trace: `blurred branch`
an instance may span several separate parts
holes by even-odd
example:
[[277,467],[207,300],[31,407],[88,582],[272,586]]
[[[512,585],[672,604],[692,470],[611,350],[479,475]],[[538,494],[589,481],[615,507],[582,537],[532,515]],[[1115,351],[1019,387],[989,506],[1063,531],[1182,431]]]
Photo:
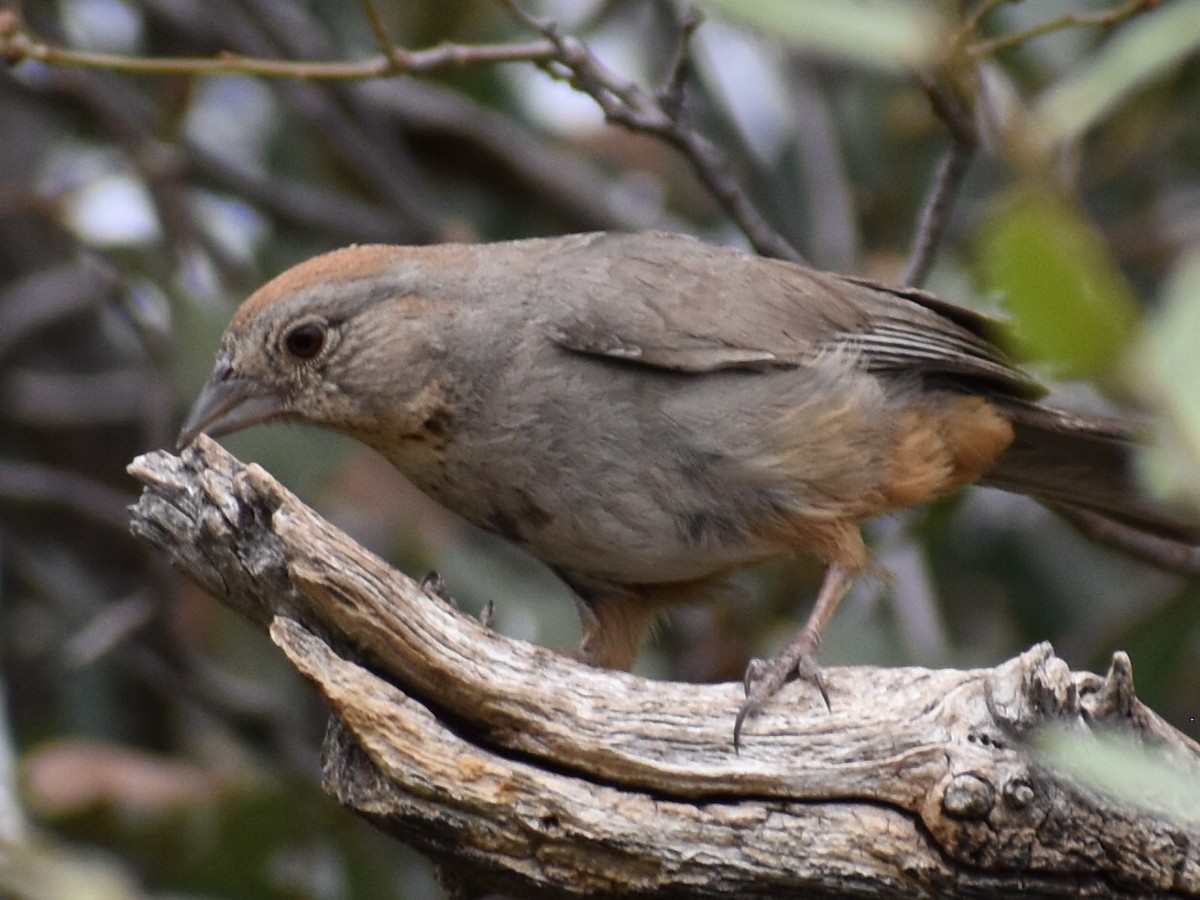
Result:
[[148,624],[159,611],[148,592],[140,591],[131,596],[101,605],[85,624],[72,635],[62,647],[63,664],[71,668],[83,668],[95,663]]
[[1200,546],[1157,536],[1125,525],[1118,521],[1088,510],[1064,504],[1055,504],[1051,508],[1072,524],[1084,535],[1097,543],[1116,548],[1162,569],[1192,576],[1200,576]]
[[[77,51],[42,40],[31,32],[13,9],[0,11],[0,55],[11,64],[33,59],[55,66],[72,66],[130,73],[177,74],[237,73],[303,81],[342,81],[425,74],[446,69],[510,62],[533,62],[595,99],[609,121],[658,138],[674,146],[687,158],[700,179],[761,254],[802,261],[798,253],[767,221],[749,200],[725,157],[709,140],[681,123],[684,90],[690,66],[686,41],[703,19],[689,8],[680,22],[681,39],[666,82],[655,96],[608,70],[583,41],[563,35],[553,21],[535,19],[514,0],[500,0],[520,22],[544,35],[544,40],[521,43],[467,45],[447,43],[419,52],[402,48],[392,41],[372,0],[361,0],[362,10],[382,53],[359,62],[336,62],[278,59],[232,51],[209,57],[146,58]],[[1156,0],[1133,0],[1099,13],[1069,13],[1027,30],[971,43],[986,17],[1010,0],[986,0],[973,8],[948,44],[946,72],[957,64],[989,55],[1059,29],[1078,26],[1111,26],[1156,5]],[[956,191],[975,149],[948,120],[957,141],[943,159],[923,207],[906,274],[906,284],[920,284],[929,270]],[[331,136],[359,160],[372,155],[353,127],[326,109],[323,117]],[[423,222],[424,204],[384,176],[408,221]],[[276,40],[288,43],[288,28],[280,26],[278,11],[261,3],[250,4],[259,16],[271,19]],[[223,28],[245,31],[248,23],[237,9],[229,17],[219,16]],[[439,231],[435,223],[428,221],[423,229],[430,237]],[[396,167],[371,165],[377,175]],[[166,211],[179,204],[163,203]],[[262,45],[262,37],[249,42]]]
[[[361,121],[341,107],[337,99],[315,85],[285,83],[280,87],[284,98],[336,152],[364,186],[373,201],[362,200],[338,190],[291,182],[276,175],[258,174],[228,158],[217,156],[184,135],[175,143],[161,143],[155,136],[163,130],[155,113],[129,84],[87,67],[75,69],[51,69],[52,77],[40,79],[39,86],[61,92],[82,103],[104,128],[119,139],[149,184],[172,248],[181,259],[186,248],[193,243],[205,243],[205,232],[190,225],[192,212],[177,183],[191,168],[228,190],[244,193],[248,200],[308,227],[333,229],[353,240],[421,242],[439,237],[442,229],[431,203],[405,176],[404,153],[383,141],[378,134],[367,134]],[[272,21],[269,28],[257,24],[247,15],[255,3],[224,4],[213,14],[214,37],[238,47],[265,51],[282,43],[300,43],[293,24]],[[208,246],[211,255],[221,263],[219,248]]]
[[791,54],[788,65],[788,83],[802,193],[805,199],[806,236],[813,265],[842,272],[855,272],[859,264],[859,246],[853,185],[841,140],[841,132],[826,91],[822,89],[818,75],[822,69],[798,54]]
[[944,71],[941,80],[929,75],[922,76],[922,84],[934,112],[947,128],[951,139],[951,146],[942,157],[921,206],[903,279],[904,286],[919,287],[924,283],[934,262],[959,191],[979,144],[974,107],[978,100],[975,79],[969,78],[952,79]]
[[[521,22],[544,35],[546,40],[518,44],[486,45],[444,44],[426,51],[408,51],[392,44],[372,4],[363,5],[377,40],[386,53],[355,64],[279,60],[231,53],[210,57],[148,58],[75,51],[37,39],[11,10],[0,15],[0,55],[13,64],[30,59],[57,66],[72,66],[130,73],[167,74],[235,73],[300,80],[352,80],[428,73],[437,70],[503,62],[530,62],[540,65],[556,77],[565,78],[597,102],[609,121],[668,142],[687,158],[700,179],[761,254],[800,261],[799,253],[767,222],[742,189],[727,160],[709,140],[681,123],[684,87],[689,66],[686,43],[690,34],[702,23],[701,15],[691,10],[682,20],[680,44],[666,84],[656,97],[609,71],[582,41],[562,35],[554,22],[536,20],[511,0],[501,0]],[[338,142],[357,145],[360,157],[366,150],[342,121],[328,122]]]
[[919,287],[923,285],[934,263],[959,190],[975,154],[976,142],[962,139],[952,130],[952,143],[941,159],[921,207],[910,252],[901,284],[910,287]]
[[1111,26],[1158,5],[1159,0],[1132,0],[1101,13],[1069,13],[1029,29],[986,40],[975,40],[984,21],[989,15],[1013,0],[984,0],[967,14],[962,24],[949,41],[938,72],[922,76],[923,85],[935,112],[947,127],[953,142],[940,161],[921,208],[904,276],[905,286],[921,286],[932,267],[957,195],[979,145],[979,136],[975,121],[975,107],[979,102],[975,66],[985,57],[1057,30],[1078,26]]
[[408,228],[398,221],[394,211],[385,206],[337,190],[250,166],[231,157],[216,155],[194,141],[185,140],[179,150],[183,157],[183,164],[197,179],[232,193],[288,222],[330,233],[343,239],[357,242],[400,243],[409,237]]
[[498,180],[488,174],[498,168],[514,183],[521,196],[552,211],[570,230],[633,230],[663,223],[663,215],[656,207],[652,212],[634,199],[601,168],[538,136],[510,116],[479,104],[450,89],[422,81],[368,82],[355,86],[355,90],[376,115],[424,138],[454,141],[472,154],[470,164],[462,167],[463,177],[486,178],[493,186]]
[[26,840],[29,824],[19,800],[17,769],[17,755],[11,732],[7,708],[7,685],[0,680],[0,867],[12,847]]
[[161,392],[160,386],[149,379],[145,367],[124,369],[112,368],[95,373],[53,372],[30,368],[11,368],[0,383],[0,397],[11,420],[38,426],[78,426],[137,421],[144,411],[148,400]]
[[[322,145],[332,150],[362,192],[391,207],[394,220],[403,230],[403,243],[423,243],[448,239],[446,229],[427,181],[399,136],[382,127],[334,85],[309,84],[287,79],[277,82],[277,90],[291,109],[320,133]],[[259,54],[275,52],[301,57],[315,47],[328,45],[326,32],[312,27],[307,14],[299,8],[269,0],[212,0],[217,11],[217,37],[244,52]]]
[[553,652],[502,637],[369,554],[312,512],[257,466],[244,466],[203,436],[179,458],[160,451],[138,458],[129,469],[146,487],[134,511],[133,531],[169,554],[175,565],[268,632],[297,668],[319,688],[334,715],[324,751],[324,786],[346,806],[440,861],[459,897],[500,890],[533,899],[585,894],[661,898],[912,893],[917,872],[922,892],[946,896],[1060,896],[1127,897],[1153,890],[1200,898],[1200,830],[1155,806],[1133,809],[1050,769],[1030,755],[1027,740],[1050,722],[1087,737],[1101,723],[1159,752],[1186,777],[1200,777],[1200,748],[1136,700],[1128,659],[1117,653],[1107,677],[1070,672],[1045,643],[992,670],[828,669],[835,709],[827,715],[785,696],[757,720],[741,755],[732,746],[729,727],[742,695],[736,684],[686,685],[591,669]]
[[32,339],[34,333],[65,318],[96,306],[99,300],[110,297],[121,283],[121,277],[116,270],[94,254],[84,258],[51,265],[8,282],[0,292],[0,359]]
[[92,117],[106,136],[112,138],[122,147],[129,162],[142,178],[150,193],[158,221],[162,224],[167,246],[178,263],[182,263],[190,247],[203,242],[203,231],[194,222],[187,187],[182,181],[182,172],[172,148],[156,139],[160,126],[158,113],[130,83],[105,72],[83,68],[50,68],[36,83],[36,89],[67,98]]
[[60,506],[97,522],[123,529],[127,522],[128,495],[93,479],[75,472],[36,463],[20,462],[0,459],[0,503],[32,503]]
[[298,727],[299,715],[280,698],[277,690],[224,672],[184,644],[168,638],[165,646],[140,641],[126,643],[120,661],[136,674],[144,685],[170,700],[190,704],[233,733],[247,747],[256,749],[262,756],[265,765],[277,770],[283,767],[291,774],[313,784],[319,779],[314,747],[307,734]]

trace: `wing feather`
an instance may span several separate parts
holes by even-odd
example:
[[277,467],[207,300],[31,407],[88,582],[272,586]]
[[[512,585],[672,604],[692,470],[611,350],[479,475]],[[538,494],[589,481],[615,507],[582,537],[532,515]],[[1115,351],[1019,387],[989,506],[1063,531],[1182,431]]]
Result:
[[[920,291],[891,288],[863,279],[820,272],[787,262],[750,256],[734,249],[712,246],[682,235],[662,234],[596,234],[577,244],[591,252],[560,254],[548,262],[541,294],[560,299],[549,330],[550,339],[566,350],[682,372],[700,373],[734,369],[755,370],[810,366],[829,351],[850,349],[867,371],[901,373],[972,391],[983,387],[1016,397],[1038,397],[1044,389],[1013,365],[991,338],[1002,326],[998,321]],[[599,241],[607,245],[600,254],[591,246]]]

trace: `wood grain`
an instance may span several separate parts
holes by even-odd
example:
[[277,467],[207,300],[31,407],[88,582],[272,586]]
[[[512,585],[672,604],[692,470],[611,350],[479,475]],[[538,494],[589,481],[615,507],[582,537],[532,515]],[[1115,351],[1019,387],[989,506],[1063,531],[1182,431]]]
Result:
[[805,684],[790,685],[746,728],[740,753],[732,745],[732,722],[742,697],[740,685],[690,685],[591,669],[547,649],[501,636],[432,595],[321,519],[256,465],[244,465],[203,436],[179,457],[159,451],[137,458],[129,469],[146,487],[133,512],[133,531],[168,554],[177,567],[264,629],[325,698],[333,715],[324,758],[326,788],[342,803],[439,861],[450,894],[465,897],[500,891],[531,898],[594,896],[722,897],[1174,896],[1200,896],[1200,819],[1127,806],[1047,767],[1031,749],[1029,737],[1049,724],[1086,734],[1101,722],[1159,750],[1177,768],[1200,781],[1200,748],[1136,700],[1128,658],[1118,653],[1107,676],[1071,672],[1045,643],[991,670],[833,668],[825,670],[833,711]]

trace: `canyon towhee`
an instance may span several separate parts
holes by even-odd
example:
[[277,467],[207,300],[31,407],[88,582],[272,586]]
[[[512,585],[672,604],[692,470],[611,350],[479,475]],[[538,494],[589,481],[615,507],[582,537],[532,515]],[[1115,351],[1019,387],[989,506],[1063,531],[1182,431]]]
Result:
[[752,664],[735,730],[795,673],[824,690],[815,659],[822,629],[867,559],[859,522],[868,517],[931,500],[977,480],[1061,507],[1081,509],[1171,540],[1194,543],[1197,531],[1179,524],[1139,495],[1128,473],[1130,438],[1120,427],[1039,405],[1042,390],[987,339],[991,320],[918,291],[892,288],[710,245],[683,236],[653,233],[584,235],[483,245],[349,247],[305,262],[275,278],[244,302],[224,333],[213,372],[180,433],[181,447],[203,431],[216,436],[269,420],[298,421],[337,430],[376,448],[420,489],[472,522],[528,549],[555,570],[582,600],[582,657],[599,666],[628,668],[656,615],[666,607],[719,596],[738,567],[803,549],[828,564],[811,618],[788,647],[768,663]]

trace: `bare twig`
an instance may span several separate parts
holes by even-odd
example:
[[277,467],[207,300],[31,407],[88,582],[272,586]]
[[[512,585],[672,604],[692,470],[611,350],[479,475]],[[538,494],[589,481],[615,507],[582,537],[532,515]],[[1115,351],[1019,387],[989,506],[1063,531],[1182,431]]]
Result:
[[388,33],[381,16],[373,0],[360,0],[360,5],[371,28],[377,44],[385,58],[395,60],[397,47]]
[[[513,0],[502,0],[518,20],[542,34],[545,40],[522,43],[469,45],[445,44],[423,51],[407,51],[393,44],[372,4],[364,0],[365,13],[383,53],[359,62],[294,61],[227,52],[214,57],[145,58],[71,50],[36,38],[14,14],[0,22],[0,55],[14,64],[30,59],[61,67],[81,67],[129,73],[164,74],[236,73],[300,80],[354,80],[426,73],[442,69],[505,62],[533,62],[595,99],[610,122],[660,138],[675,147],[687,158],[700,179],[761,254],[802,261],[796,249],[771,226],[746,195],[726,158],[709,140],[680,122],[683,89],[688,69],[686,40],[701,22],[699,15],[689,11],[682,23],[681,46],[667,81],[657,98],[634,83],[622,79],[605,67],[582,41],[562,35],[553,22],[541,22],[527,13]],[[337,143],[350,139],[344,124],[325,117],[327,126]]]
[[704,16],[697,8],[689,6],[685,9],[679,22],[680,35],[668,77],[657,93],[657,100],[660,107],[670,118],[677,120],[682,113],[686,83],[691,74],[691,62],[689,48],[691,37],[704,21]]
[[970,107],[974,105],[974,97],[968,97],[954,78],[953,72],[971,69],[979,60],[1054,31],[1077,26],[1110,26],[1155,6],[1158,0],[1132,0],[1100,13],[1068,13],[1034,27],[987,40],[976,40],[980,28],[987,17],[1012,0],[984,0],[966,14],[959,27],[947,42],[940,70],[944,84],[927,75],[923,80],[926,92],[936,112],[950,131],[953,143],[942,159],[923,204],[904,277],[906,286],[918,286],[923,283],[932,265],[957,193],[978,147],[979,139]]
[[[1128,0],[1123,4],[1103,12],[1091,13],[1071,12],[1020,32],[1015,32],[972,44],[966,48],[966,54],[977,60],[1025,43],[1035,38],[1070,27],[1111,26],[1157,6],[1161,0]],[[989,7],[996,4],[984,4]]]
[[543,62],[555,59],[556,49],[550,41],[538,41],[525,43],[468,45],[447,43],[423,51],[406,51],[392,45],[387,55],[379,55],[355,62],[320,62],[262,58],[226,52],[213,57],[142,57],[72,50],[40,40],[19,23],[16,28],[0,31],[0,56],[13,66],[30,59],[51,65],[88,68],[133,74],[182,75],[218,74],[249,74],[264,77],[305,80],[350,81],[392,76],[424,74],[445,69],[509,62]]
[[934,262],[959,189],[975,154],[976,144],[953,139],[950,147],[940,161],[932,183],[923,202],[905,270],[903,284],[910,287],[920,287],[928,276]]
[[[523,9],[517,0],[500,0],[519,21],[542,35],[556,47],[555,59],[538,62],[547,72],[593,98],[609,122],[621,125],[632,131],[652,135],[674,146],[691,164],[698,177],[730,217],[743,231],[757,252],[763,255],[804,262],[797,250],[771,226],[746,195],[726,158],[715,145],[697,132],[683,125],[672,111],[678,112],[679,103],[670,86],[679,79],[685,63],[676,63],[666,94],[666,103],[652,96],[635,83],[620,77],[605,66],[584,42],[561,33],[555,22],[536,18]],[[697,26],[689,20],[685,22],[684,37]]]
[[922,78],[922,85],[935,113],[945,125],[951,137],[951,146],[940,161],[922,205],[904,275],[904,285],[917,287],[923,284],[934,262],[958,193],[979,144],[979,138],[973,109],[976,93],[973,81],[958,79],[940,83],[932,75]]

